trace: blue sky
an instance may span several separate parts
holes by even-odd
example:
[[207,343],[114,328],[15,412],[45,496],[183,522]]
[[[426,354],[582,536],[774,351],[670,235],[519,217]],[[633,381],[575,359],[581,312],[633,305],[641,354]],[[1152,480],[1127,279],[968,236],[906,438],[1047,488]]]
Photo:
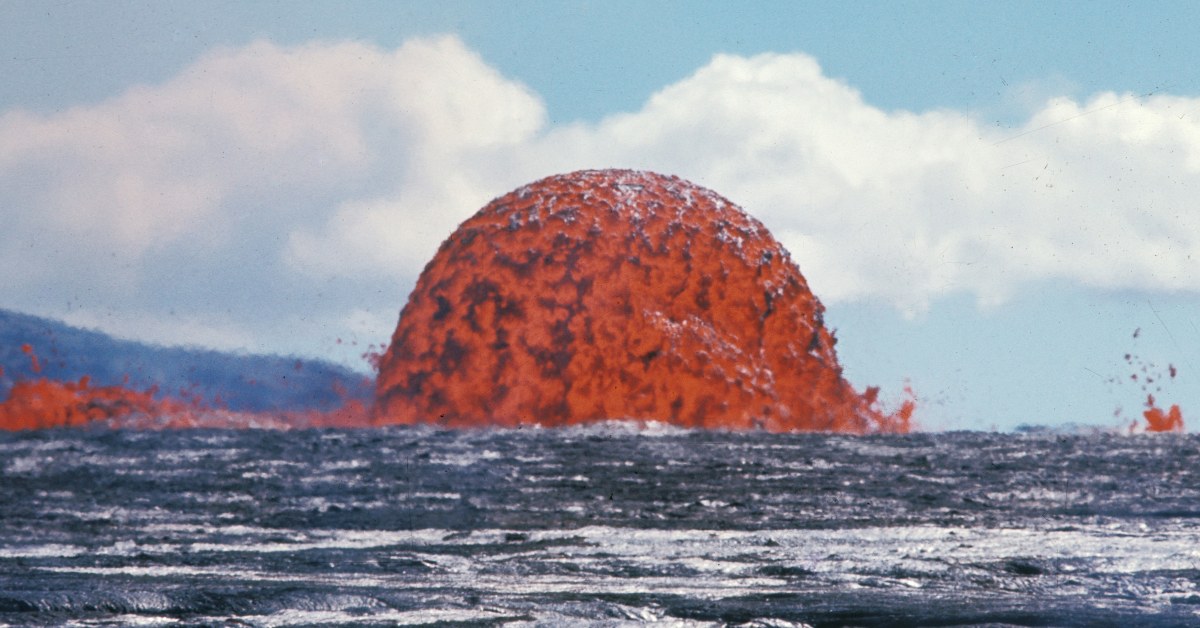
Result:
[[293,352],[353,362],[366,344],[384,342],[422,264],[452,228],[488,200],[530,179],[582,167],[627,166],[669,171],[711,187],[762,219],[789,249],[827,307],[849,379],[896,395],[907,377],[923,402],[919,418],[929,428],[1006,429],[1025,423],[1117,425],[1138,416],[1144,395],[1124,354],[1180,373],[1157,394],[1163,402],[1199,409],[1200,212],[1193,205],[1200,179],[1200,9],[1191,3],[854,3],[582,2],[304,3],[0,2],[0,221],[0,305],[142,339],[254,351]]

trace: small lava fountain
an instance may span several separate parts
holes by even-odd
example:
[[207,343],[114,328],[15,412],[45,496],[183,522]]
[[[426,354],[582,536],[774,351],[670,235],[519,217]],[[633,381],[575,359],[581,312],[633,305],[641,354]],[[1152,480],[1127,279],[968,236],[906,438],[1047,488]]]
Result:
[[[1142,414],[1146,424],[1142,427],[1135,419],[1129,426],[1128,431],[1133,434],[1143,428],[1145,432],[1185,432],[1185,427],[1181,409],[1176,403],[1165,410],[1157,405],[1155,393],[1163,393],[1163,383],[1175,380],[1179,370],[1172,364],[1168,364],[1165,373],[1154,364],[1132,353],[1126,353],[1123,358],[1133,371],[1128,377],[1134,384],[1139,384],[1142,392],[1146,394],[1145,409]],[[1135,341],[1141,333],[1140,327],[1132,333]],[[1120,408],[1116,413],[1120,415]]]
[[1150,432],[1184,432],[1184,426],[1180,405],[1174,404],[1166,411],[1156,406],[1154,395],[1147,395],[1146,408],[1143,412],[1143,416],[1146,421],[1145,431]]
[[891,413],[879,409],[876,388],[859,393],[843,377],[834,349],[835,339],[823,323],[823,309],[789,255],[762,224],[716,193],[675,177],[629,170],[593,170],[548,177],[495,199],[457,229],[428,264],[402,312],[390,346],[380,362],[374,419],[377,424],[435,423],[450,426],[558,426],[612,419],[654,420],[689,427],[784,431],[907,432],[914,402],[910,401]]

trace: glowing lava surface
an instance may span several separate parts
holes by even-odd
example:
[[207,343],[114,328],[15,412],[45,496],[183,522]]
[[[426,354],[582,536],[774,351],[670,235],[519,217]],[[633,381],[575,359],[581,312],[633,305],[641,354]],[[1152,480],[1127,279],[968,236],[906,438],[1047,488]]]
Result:
[[451,426],[557,426],[612,419],[656,420],[689,427],[866,433],[908,431],[913,405],[910,400],[890,414],[878,408],[875,388],[859,394],[843,377],[834,350],[835,339],[822,321],[823,308],[787,252],[758,221],[716,193],[675,177],[628,170],[595,170],[550,177],[518,189],[489,203],[448,238],[423,272],[403,311],[377,378],[375,421],[382,424],[430,422]]
[[[313,427],[362,427],[368,424],[369,410],[360,402],[348,398],[336,409],[325,411],[318,410],[266,412],[233,411],[207,404],[184,393],[174,396],[160,396],[156,389],[138,390],[123,386],[93,386],[89,377],[85,376],[76,381],[56,381],[43,377],[18,381],[13,384],[7,399],[0,404],[0,430],[23,430],[100,425],[120,429],[247,428],[282,429]],[[30,359],[34,373],[40,373],[40,363],[31,345],[25,344],[20,348]]]

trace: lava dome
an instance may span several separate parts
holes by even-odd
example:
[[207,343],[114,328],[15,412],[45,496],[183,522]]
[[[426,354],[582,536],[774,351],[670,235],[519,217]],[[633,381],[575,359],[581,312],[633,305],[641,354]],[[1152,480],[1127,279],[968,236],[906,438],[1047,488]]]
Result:
[[913,405],[889,415],[876,409],[874,388],[861,395],[843,378],[834,349],[835,339],[822,322],[823,307],[786,251],[755,218],[718,194],[676,177],[630,170],[590,170],[549,177],[495,199],[456,229],[427,265],[400,316],[389,349],[380,360],[374,421],[379,424],[435,423],[450,427],[491,426],[559,426],[614,419],[651,420],[691,427],[785,431],[904,431]]

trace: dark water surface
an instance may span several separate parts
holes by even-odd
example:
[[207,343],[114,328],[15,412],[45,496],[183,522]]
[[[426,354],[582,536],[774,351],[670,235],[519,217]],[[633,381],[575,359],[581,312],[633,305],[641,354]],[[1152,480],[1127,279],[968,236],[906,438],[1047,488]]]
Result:
[[53,431],[0,435],[0,625],[623,625],[657,621],[672,625],[1200,625],[1200,438],[1192,436],[1081,436],[960,433],[868,437],[720,433],[609,425],[575,429],[453,432],[422,428],[349,431]]

